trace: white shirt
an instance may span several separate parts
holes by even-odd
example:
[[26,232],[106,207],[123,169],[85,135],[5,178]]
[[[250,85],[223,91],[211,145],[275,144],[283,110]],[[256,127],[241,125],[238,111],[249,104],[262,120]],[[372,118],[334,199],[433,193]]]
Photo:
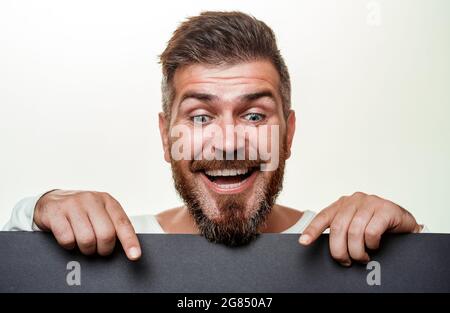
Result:
[[[33,221],[35,205],[42,195],[42,194],[35,197],[31,197],[25,198],[18,202],[13,209],[10,220],[7,223],[2,230],[5,231],[40,231]],[[161,226],[154,215],[142,215],[138,216],[130,216],[130,220],[134,228],[136,233],[154,233],[161,234],[165,233]],[[307,210],[295,224],[281,233],[290,233],[301,234],[316,214],[312,211]]]

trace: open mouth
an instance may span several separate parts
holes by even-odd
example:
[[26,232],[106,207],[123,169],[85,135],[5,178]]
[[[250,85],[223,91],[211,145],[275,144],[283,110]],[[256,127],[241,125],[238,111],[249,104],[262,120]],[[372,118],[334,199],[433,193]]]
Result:
[[213,170],[209,170],[201,171],[202,176],[210,188],[219,193],[236,193],[241,192],[251,186],[256,176],[258,170],[255,166],[254,168],[229,169]]

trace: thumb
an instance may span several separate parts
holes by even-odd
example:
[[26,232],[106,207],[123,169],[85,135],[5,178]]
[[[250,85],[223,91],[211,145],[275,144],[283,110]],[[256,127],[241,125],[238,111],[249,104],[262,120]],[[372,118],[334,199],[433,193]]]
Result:
[[398,222],[395,222],[396,218],[393,218],[394,222],[394,226],[390,227],[389,232],[394,233],[407,233],[414,232],[416,233],[421,231],[422,227],[423,226],[419,225],[413,215],[408,211],[400,207],[402,209],[402,213],[400,218]]

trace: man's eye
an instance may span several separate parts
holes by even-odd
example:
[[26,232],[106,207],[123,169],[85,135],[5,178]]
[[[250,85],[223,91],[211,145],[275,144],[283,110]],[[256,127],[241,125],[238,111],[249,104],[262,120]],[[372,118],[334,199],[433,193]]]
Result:
[[211,117],[207,115],[197,115],[192,117],[191,116],[192,121],[196,124],[203,124],[209,122],[211,119]]
[[251,122],[258,122],[264,119],[265,115],[258,113],[249,113],[245,115],[244,114],[244,119],[245,119]]

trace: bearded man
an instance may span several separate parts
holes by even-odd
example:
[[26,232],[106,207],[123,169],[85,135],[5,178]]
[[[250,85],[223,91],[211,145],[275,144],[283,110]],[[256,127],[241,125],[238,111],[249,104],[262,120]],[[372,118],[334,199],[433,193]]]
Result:
[[298,233],[300,244],[309,245],[329,228],[331,256],[344,266],[349,266],[352,261],[369,262],[366,249],[377,249],[382,235],[386,232],[406,233],[423,231],[423,226],[418,224],[410,213],[393,202],[360,192],[342,197],[316,215],[311,211],[300,211],[277,204],[275,199],[281,190],[286,161],[291,155],[296,120],[291,104],[291,88],[288,70],[277,46],[273,31],[263,22],[241,12],[205,12],[188,19],[177,28],[160,58],[162,66],[162,111],[159,116],[159,124],[165,160],[171,164],[175,187],[184,201],[184,206],[164,211],[155,216],[149,215],[128,218],[118,201],[106,192],[54,190],[38,196],[24,199],[17,204],[4,230],[39,230],[52,232],[60,245],[68,250],[78,246],[82,253],[106,255],[111,253],[118,238],[130,260],[137,260],[142,254],[136,233],[173,233],[200,234],[211,241],[231,246],[247,244],[260,233]]

